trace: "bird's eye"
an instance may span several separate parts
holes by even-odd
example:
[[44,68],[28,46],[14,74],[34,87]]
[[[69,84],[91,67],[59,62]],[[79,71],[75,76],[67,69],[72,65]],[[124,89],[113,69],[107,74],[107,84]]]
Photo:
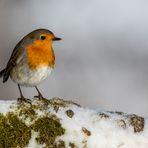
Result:
[[40,38],[41,40],[45,40],[46,38],[46,36],[41,35]]

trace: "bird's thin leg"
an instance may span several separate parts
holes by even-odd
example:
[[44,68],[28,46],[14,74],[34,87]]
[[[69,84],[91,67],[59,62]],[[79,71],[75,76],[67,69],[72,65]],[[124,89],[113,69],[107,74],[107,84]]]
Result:
[[24,97],[21,90],[19,83],[18,86],[21,98],[25,98]]
[[38,93],[38,96],[34,96],[40,99],[38,100],[42,100],[44,103],[44,108],[47,109],[48,105],[48,100],[43,97],[43,96],[37,87],[36,85],[35,87]]
[[35,97],[38,97],[40,99],[44,99],[43,95],[41,93],[37,87],[36,85],[35,87],[38,93],[38,96]]
[[21,102],[25,102],[31,104],[31,100],[29,99],[27,99],[23,96],[20,85],[18,83],[18,86],[20,94],[20,98],[18,98],[18,102],[23,103]]

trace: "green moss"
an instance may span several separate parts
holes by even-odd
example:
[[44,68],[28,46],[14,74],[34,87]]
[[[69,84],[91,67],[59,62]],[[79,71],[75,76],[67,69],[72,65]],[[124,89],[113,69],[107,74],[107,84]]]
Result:
[[70,118],[72,118],[74,116],[74,112],[70,109],[66,111],[67,116]]
[[64,134],[65,132],[65,130],[61,125],[58,119],[57,119],[50,117],[44,117],[40,118],[37,120],[35,122],[32,126],[32,129],[37,132],[39,132],[39,134],[37,138],[36,139],[39,144],[46,144],[46,147],[53,147],[54,145],[55,140],[57,136],[60,136]]
[[28,144],[31,137],[31,128],[27,127],[23,122],[19,120],[17,116],[12,113],[8,113],[5,117],[3,114],[0,114],[0,147],[3,148],[14,148],[18,147],[22,148],[26,146],[28,145],[26,144]]
[[[26,103],[20,104],[15,104],[10,107],[14,111],[6,115],[0,114],[0,148],[15,148],[19,147],[20,148],[26,148],[31,138],[31,131],[33,131],[38,132],[38,136],[36,138],[37,143],[46,145],[47,148],[65,148],[65,142],[63,141],[55,141],[58,135],[59,136],[63,135],[65,133],[65,129],[62,127],[58,118],[47,110],[49,107],[53,107],[55,104],[53,103],[55,100],[53,99],[48,105],[46,109],[45,107],[45,103],[39,100],[33,100],[35,101],[31,105]],[[38,116],[38,111],[42,111],[42,109],[45,116],[44,117]],[[61,104],[56,102],[56,106]],[[52,101],[52,105],[50,104]],[[62,106],[64,106],[65,105],[60,105]]]
[[123,128],[124,130],[127,126],[125,120],[121,119],[120,120],[116,120],[118,126]]
[[25,117],[24,118],[24,119],[29,118],[30,118],[31,122],[32,121],[37,117],[37,115],[35,111],[32,107],[22,107],[19,111],[18,115],[21,116]]
[[87,129],[84,127],[82,127],[83,134],[84,132],[87,136],[91,136],[91,132]]
[[99,115],[101,119],[106,119],[110,117],[110,116],[104,113],[100,113]]
[[139,132],[143,131],[144,127],[145,120],[143,119],[145,118],[132,114],[134,115],[129,115],[128,119],[129,118],[130,125],[132,125],[135,133],[138,132]]
[[[33,101],[34,103],[35,101],[35,103],[31,105],[27,103],[17,104],[17,106],[12,106],[11,108],[13,109],[14,108],[16,112],[21,111],[25,112],[26,114],[26,110],[31,110],[29,111],[30,113],[29,114],[27,113],[29,116],[31,112],[34,111],[35,112],[37,110],[44,110],[44,104],[43,106],[44,102],[41,100],[37,100],[36,97]],[[34,114],[33,112],[32,116]]]
[[72,143],[69,143],[69,146],[72,148],[77,148],[77,147],[74,143],[70,142]]
[[49,105],[55,107],[53,108],[67,107],[70,105],[75,105],[79,107],[81,106],[71,101],[67,101],[56,97],[54,98],[53,98],[49,100],[48,101]]
[[66,148],[65,143],[65,142],[61,140],[62,141],[60,141],[53,146],[53,148]]
[[[71,101],[61,99],[57,97],[53,97],[55,98],[49,99],[49,100],[44,98],[43,100],[39,100],[38,98],[34,98],[33,102],[32,100],[33,104],[31,105],[27,103],[17,104],[17,108],[16,112],[17,111],[21,109],[22,111],[22,109],[24,110],[25,108],[29,109],[29,107],[33,109],[31,110],[39,110],[43,111],[48,109],[50,107],[55,108],[53,109],[57,112],[59,109],[60,108],[69,107],[69,105],[75,105],[79,107],[81,106],[79,105],[78,104]],[[16,108],[15,104],[14,106],[10,107],[12,108]]]

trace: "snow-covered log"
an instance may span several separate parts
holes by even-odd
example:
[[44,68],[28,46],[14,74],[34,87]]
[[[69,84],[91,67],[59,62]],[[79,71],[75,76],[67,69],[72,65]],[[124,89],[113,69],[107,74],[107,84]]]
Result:
[[28,103],[17,103],[17,101],[0,101],[0,148],[148,148],[148,119],[138,116],[134,114],[127,114],[120,112],[102,111],[85,108],[71,101],[67,101],[59,98],[55,98],[48,100],[40,100],[35,97],[32,101],[32,105]]

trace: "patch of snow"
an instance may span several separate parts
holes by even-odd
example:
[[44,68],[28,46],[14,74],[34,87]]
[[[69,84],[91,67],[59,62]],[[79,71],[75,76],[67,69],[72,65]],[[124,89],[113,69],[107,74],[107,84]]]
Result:
[[[144,131],[135,134],[131,128],[124,129],[120,127],[115,123],[116,119],[121,118],[122,120],[122,117],[118,115],[114,114],[110,114],[110,117],[107,119],[100,119],[99,116],[99,112],[95,110],[92,110],[75,106],[74,106],[70,108],[64,108],[60,109],[56,115],[57,116],[61,119],[62,126],[66,129],[66,133],[62,136],[57,138],[56,140],[62,140],[67,143],[66,144],[66,148],[70,148],[69,143],[74,143],[78,148],[85,147],[85,146],[89,148],[109,148],[107,147],[114,148],[148,148],[148,120],[145,120],[145,126]],[[73,118],[69,118],[65,113],[67,109],[71,109],[74,113],[74,114]],[[82,131],[83,127],[87,129],[87,130],[92,134],[88,135]]]
[[27,147],[25,148],[41,148],[45,147],[45,145],[41,145],[36,142],[36,137],[38,136],[38,132],[32,132],[31,137],[31,138]]
[[12,110],[10,106],[14,103],[16,103],[16,101],[15,100],[11,101],[13,100],[0,100],[0,113],[6,114],[8,112]]

